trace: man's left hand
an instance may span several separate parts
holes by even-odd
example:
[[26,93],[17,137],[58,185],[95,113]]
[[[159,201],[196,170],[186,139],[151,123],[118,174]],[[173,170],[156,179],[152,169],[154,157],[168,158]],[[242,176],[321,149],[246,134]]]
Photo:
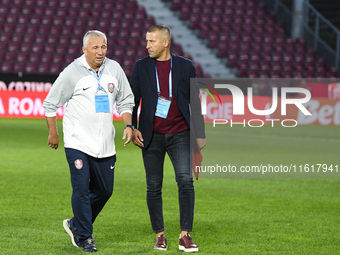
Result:
[[129,144],[132,139],[133,132],[131,128],[127,127],[126,129],[125,127],[123,134],[123,138],[122,138],[123,140],[127,139],[124,144],[124,147],[127,146],[128,142]]
[[206,139],[204,138],[196,138],[197,143],[198,147],[200,150],[204,148],[206,144]]

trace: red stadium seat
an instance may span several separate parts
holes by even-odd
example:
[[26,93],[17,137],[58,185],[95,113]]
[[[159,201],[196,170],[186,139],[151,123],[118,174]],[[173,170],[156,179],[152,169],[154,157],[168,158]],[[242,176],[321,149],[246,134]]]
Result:
[[293,74],[291,71],[287,71],[282,73],[282,78],[293,78],[294,75]]
[[32,50],[32,43],[27,42],[27,43],[22,44],[21,48],[21,52],[31,52]]
[[288,63],[283,64],[282,68],[284,72],[292,72],[294,69],[292,64],[288,62]]
[[250,55],[250,60],[253,61],[259,61],[261,58],[261,56],[259,52],[252,52]]
[[279,52],[273,52],[272,56],[272,60],[275,62],[281,62],[283,59],[282,54]]
[[[249,61],[250,57],[250,54],[246,51],[241,51],[239,55],[239,60],[242,61]],[[255,62],[254,60],[253,62]]]
[[28,63],[27,64],[25,70],[25,72],[30,73],[38,73],[38,71],[39,63],[37,62],[30,62]]
[[253,70],[249,72],[248,75],[249,78],[259,78],[259,74],[258,71],[254,70]]
[[41,53],[31,53],[29,58],[29,62],[32,63],[37,63],[41,61]]
[[15,42],[11,42],[8,47],[8,51],[11,52],[16,52],[20,51],[21,46],[21,42],[17,42],[19,41]]
[[5,33],[10,32],[10,33],[14,31],[16,27],[16,23],[7,23],[6,26],[3,27],[3,30]]
[[326,72],[324,71],[320,71],[322,72],[317,72],[316,75],[317,78],[326,78]]
[[289,53],[285,53],[285,55],[283,57],[283,61],[286,62],[291,62],[293,59],[293,54]]
[[282,68],[282,67],[280,63],[273,63],[272,67],[272,71],[275,72],[276,70],[279,74],[281,72]]
[[5,61],[7,62],[3,63],[2,63],[1,67],[1,71],[4,73],[10,73],[14,72],[14,62]]
[[61,72],[63,67],[62,68],[62,64],[58,63],[56,64],[52,64],[50,67],[50,72],[53,73],[59,73]]
[[34,45],[33,43],[32,51],[40,54],[44,51],[44,43],[35,43]]
[[248,60],[241,60],[243,61],[240,60],[237,65],[238,68],[240,69],[244,69],[245,70],[249,69],[249,65]]
[[238,66],[237,65],[238,58],[238,54],[234,52],[232,52],[227,55],[228,62],[228,66],[233,68],[234,67]]
[[270,77],[273,78],[281,78],[282,76],[281,75],[281,71],[279,70],[273,70],[271,73]]
[[293,52],[295,52],[295,48],[294,44],[286,44],[284,47],[285,52],[295,53]]
[[307,55],[306,54],[305,61],[307,64],[310,63],[314,63],[315,61],[315,56],[311,54]]
[[303,78],[304,77],[304,73],[300,71],[296,71],[293,73],[293,77],[296,78]]
[[[253,62],[249,64],[249,69],[248,67],[249,71],[254,71],[259,72],[260,68],[260,64],[257,62]],[[262,68],[262,65],[261,66]]]
[[253,51],[258,52],[262,52],[262,43],[258,42],[252,42],[251,47]]
[[53,59],[53,54],[51,53],[46,53],[42,55],[41,58],[41,62],[44,63],[51,63]]
[[26,61],[22,62],[17,62],[14,66],[14,71],[17,73],[21,72],[25,72],[26,65]]
[[8,52],[5,56],[5,60],[8,61],[15,61],[15,60],[17,57],[17,51],[12,51]]
[[44,74],[49,73],[50,69],[50,63],[44,63],[43,65],[39,65],[38,69],[38,73]]
[[298,71],[304,71],[305,69],[305,67],[303,63],[296,63],[294,67],[295,70]]
[[260,70],[263,71],[269,72],[271,69],[271,67],[269,63],[262,62],[261,67],[260,65]]
[[316,63],[317,66],[321,66],[325,67],[326,66],[326,62],[325,58],[317,58]]
[[63,54],[59,54],[57,55],[53,55],[52,61],[50,62],[55,63],[60,63],[58,64],[66,62],[65,60],[65,56]]
[[261,70],[259,74],[259,77],[262,78],[269,78],[271,76],[269,72],[270,71]]
[[298,63],[302,63],[305,62],[305,54],[303,53],[297,53],[294,57],[294,61]]
[[310,71],[306,71],[305,76],[305,78],[315,78],[316,77],[315,72]]
[[307,64],[305,68],[307,71],[314,72],[316,71],[315,65],[312,63],[308,63],[310,64]]
[[19,63],[28,61],[30,53],[26,52],[20,52],[19,54],[18,52],[17,59],[17,60]]
[[263,46],[263,51],[268,52],[273,52],[273,45],[270,43],[265,43]]
[[[246,69],[239,69],[238,72],[238,76],[241,77],[247,77],[248,75],[248,73]],[[254,73],[257,71],[252,72]]]

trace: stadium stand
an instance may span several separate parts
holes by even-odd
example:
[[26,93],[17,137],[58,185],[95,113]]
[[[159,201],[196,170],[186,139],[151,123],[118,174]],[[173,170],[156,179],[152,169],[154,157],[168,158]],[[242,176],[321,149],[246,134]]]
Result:
[[[145,30],[156,22],[154,17],[147,14],[144,7],[138,4],[137,0],[119,0],[111,1],[99,0],[94,3],[87,0],[0,0],[0,57],[3,61],[0,69],[0,73],[57,74],[68,64],[81,54],[81,43],[83,34],[89,29],[97,29],[106,33],[108,37],[108,57],[115,59],[121,64],[128,76],[131,74],[133,66],[136,60],[143,57],[147,54],[145,47]],[[337,69],[326,65],[325,59],[317,57],[313,49],[307,47],[304,39],[288,37],[285,32],[285,24],[276,18],[275,13],[268,11],[264,3],[256,0],[161,0],[170,4],[173,11],[180,13],[180,18],[188,23],[190,28],[198,33],[200,39],[207,44],[218,57],[225,60],[227,67],[234,69],[239,77],[268,78],[292,78],[337,77]],[[181,45],[173,41],[172,46],[173,52],[191,59],[190,54],[184,52]],[[203,72],[200,63],[195,63],[198,77],[211,77]]]
[[[0,73],[53,74],[57,74],[71,62],[81,54],[82,37],[87,30],[96,29],[105,32],[108,38],[108,52],[107,56],[116,60],[120,63],[128,76],[131,74],[133,66],[136,60],[147,55],[145,47],[145,32],[147,28],[155,24],[154,18],[146,14],[144,7],[140,6],[135,0],[117,0],[113,1],[97,0],[96,2],[79,0],[0,0],[0,7],[0,57],[2,61]],[[173,41],[171,50],[175,53],[190,58],[182,49],[181,45]],[[204,77],[200,64],[195,62],[198,77]]]
[[213,49],[217,49],[217,55],[228,60],[227,65],[232,68],[237,68],[237,73],[239,77],[264,78],[313,78],[317,77],[324,78],[337,77],[337,70],[333,67],[327,66],[324,58],[317,57],[313,49],[307,47],[303,38],[291,38],[286,35],[285,30],[284,23],[276,18],[275,13],[271,12],[266,9],[265,3],[253,0],[162,0],[171,4],[172,10],[180,12],[181,19],[188,21],[190,28],[197,30],[201,39],[207,42],[208,46]]
[[172,35],[175,39],[177,43],[180,43],[184,51],[190,54],[191,58],[190,59],[200,64],[204,73],[214,78],[235,78],[235,70],[226,67],[224,63],[225,59],[218,58],[202,40],[198,38],[195,31],[189,28],[184,20],[180,19],[178,12],[171,10],[171,4],[160,0],[137,0],[138,4],[144,7],[147,13],[155,18],[156,23],[165,24],[171,29]]

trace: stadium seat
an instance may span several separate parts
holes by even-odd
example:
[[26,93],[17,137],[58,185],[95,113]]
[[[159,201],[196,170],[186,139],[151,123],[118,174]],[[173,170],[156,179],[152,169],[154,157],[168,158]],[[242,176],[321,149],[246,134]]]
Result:
[[27,63],[25,70],[25,72],[30,73],[38,73],[39,63],[37,62],[31,62]]
[[41,65],[39,65],[38,69],[38,73],[49,73],[50,71],[50,63],[45,63]]
[[303,63],[295,63],[294,68],[296,71],[304,71],[306,69]]
[[16,59],[17,57],[17,51],[10,51],[9,53],[8,51],[6,55],[5,53],[5,58],[3,58],[7,61],[12,61]]
[[270,77],[271,78],[281,78],[281,70],[272,70]]
[[7,61],[1,65],[1,71],[5,73],[13,73],[14,71],[14,62],[11,62]]
[[21,52],[17,54],[17,59],[18,63],[21,63],[26,62],[29,58],[30,53],[26,52]]
[[238,54],[234,52],[232,52],[227,55],[228,62],[228,66],[232,68],[237,66],[238,58]]

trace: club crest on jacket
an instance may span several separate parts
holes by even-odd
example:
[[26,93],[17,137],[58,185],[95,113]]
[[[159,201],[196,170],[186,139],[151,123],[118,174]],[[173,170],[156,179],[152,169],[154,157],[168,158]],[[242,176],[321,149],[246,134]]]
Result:
[[114,83],[108,83],[107,87],[108,85],[108,91],[111,93],[113,93],[114,89]]

